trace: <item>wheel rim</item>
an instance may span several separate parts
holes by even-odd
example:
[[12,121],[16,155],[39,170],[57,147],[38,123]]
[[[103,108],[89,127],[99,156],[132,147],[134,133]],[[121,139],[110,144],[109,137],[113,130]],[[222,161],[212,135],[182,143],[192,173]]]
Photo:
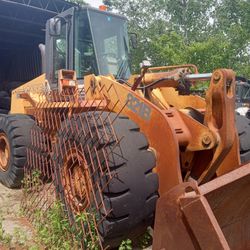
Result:
[[8,170],[10,157],[10,148],[8,140],[5,134],[4,133],[0,133],[0,169],[5,172],[6,171]]
[[90,202],[90,180],[87,165],[83,154],[76,149],[71,149],[67,154],[64,160],[63,168],[62,173],[62,185],[63,183],[65,197],[67,202],[75,213],[78,213],[85,210],[89,206]]

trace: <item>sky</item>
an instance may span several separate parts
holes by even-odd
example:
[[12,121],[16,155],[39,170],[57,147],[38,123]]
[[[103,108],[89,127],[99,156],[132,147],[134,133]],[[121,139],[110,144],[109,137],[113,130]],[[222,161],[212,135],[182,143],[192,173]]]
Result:
[[94,7],[98,7],[103,4],[102,1],[103,0],[86,0],[84,1],[90,4],[90,5]]

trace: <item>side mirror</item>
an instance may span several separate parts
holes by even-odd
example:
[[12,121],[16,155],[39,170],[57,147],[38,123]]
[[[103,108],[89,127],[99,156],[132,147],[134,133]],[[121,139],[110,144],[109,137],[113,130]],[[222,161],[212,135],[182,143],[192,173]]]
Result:
[[51,36],[60,36],[61,32],[61,19],[57,17],[53,18],[52,17],[49,21],[49,32]]
[[138,44],[138,37],[136,33],[129,33],[129,39],[130,37],[129,41],[130,39],[130,44],[133,49],[136,49]]

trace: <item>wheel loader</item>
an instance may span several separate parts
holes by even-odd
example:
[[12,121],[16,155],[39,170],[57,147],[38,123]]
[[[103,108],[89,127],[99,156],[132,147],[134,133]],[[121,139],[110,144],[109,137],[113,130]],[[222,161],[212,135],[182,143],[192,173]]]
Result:
[[[199,73],[197,67],[191,64],[172,66],[152,67],[145,62],[142,66],[140,74],[131,76],[129,64],[129,42],[126,19],[119,15],[87,7],[83,8],[74,7],[46,22],[46,43],[39,45],[43,54],[43,64],[44,74],[12,90],[9,114],[0,115],[0,181],[8,187],[20,187],[23,181],[26,199],[25,209],[29,206],[29,216],[32,218],[38,208],[45,213],[52,205],[55,199],[59,200],[72,226],[77,228],[81,233],[76,235],[81,243],[75,248],[92,249],[116,248],[123,239],[132,239],[144,233],[148,226],[154,227],[153,240],[153,249],[250,249],[250,121],[235,113],[235,73],[230,69],[216,69],[211,73]],[[190,86],[203,81],[211,82],[204,98],[190,93]]]

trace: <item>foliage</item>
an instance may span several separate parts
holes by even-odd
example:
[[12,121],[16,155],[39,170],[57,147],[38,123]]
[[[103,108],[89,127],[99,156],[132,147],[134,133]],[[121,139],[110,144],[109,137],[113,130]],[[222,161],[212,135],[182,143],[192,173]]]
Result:
[[151,245],[152,245],[153,240],[151,235],[150,234],[148,230],[138,239],[139,247],[142,249],[149,247]]
[[160,36],[155,38],[150,44],[148,50],[148,55],[154,65],[167,65],[178,64],[182,63],[185,59],[184,56],[185,56],[183,52],[185,51],[186,46],[181,36],[175,32],[169,32],[168,34],[164,34]]
[[87,3],[83,0],[65,0],[69,2],[75,3],[82,6],[87,5]]
[[132,250],[133,249],[132,246],[132,241],[129,239],[122,241],[121,245],[119,246],[119,250]]
[[[34,224],[36,229],[37,237],[37,243],[43,246],[52,250],[59,250],[80,249],[83,244],[85,249],[94,250],[99,250],[99,236],[96,230],[95,221],[95,213],[81,213],[75,217],[75,223],[71,224],[66,216],[61,203],[59,202],[55,202],[50,209],[48,209],[45,213],[40,210],[36,210],[35,215],[35,220]],[[121,245],[123,248],[122,249],[130,250],[129,246],[133,243],[126,239]],[[82,227],[89,227],[91,231],[84,233]]]
[[129,21],[129,31],[138,33],[139,47],[131,52],[132,60],[132,67],[133,71],[138,71],[140,62],[145,59],[151,59],[154,66],[187,63],[192,63],[197,65],[201,72],[210,72],[216,68],[221,67],[233,68],[237,73],[250,77],[250,28],[249,24],[250,20],[250,1],[242,0],[220,0],[222,1],[210,0],[197,1],[195,0],[181,0],[177,1],[169,0],[161,0],[157,1],[149,0],[104,0],[104,3],[112,10],[125,15]]
[[0,218],[0,247],[4,245],[10,246],[12,240],[12,236],[10,234],[6,233],[3,227],[3,219],[1,215]]
[[169,25],[171,29],[182,35],[186,43],[189,43],[193,41],[200,41],[205,38],[205,40],[207,36],[211,31],[211,25],[210,20],[214,13],[214,6],[217,1],[215,0],[205,0],[201,1],[193,0],[179,0],[181,1],[165,0],[165,15]]
[[13,229],[15,230],[14,231],[13,238],[15,239],[15,243],[20,246],[25,246],[27,241],[27,235],[21,228],[17,227]]
[[[95,212],[91,213],[93,214],[87,213],[86,212],[76,216],[75,220],[77,228],[81,229],[80,230],[76,230],[75,234],[76,240],[80,242],[81,241],[83,240],[84,247],[87,249],[98,250],[99,236],[95,226]],[[86,236],[83,235],[82,226],[85,227],[87,223],[90,228],[90,232],[88,232]]]
[[28,239],[26,232],[24,231],[19,227],[15,227],[13,230],[13,234],[10,234],[5,231],[3,225],[3,218],[1,214],[0,216],[0,249],[2,249],[1,247],[4,247],[4,249],[8,247],[8,249],[15,249],[19,247],[25,247],[26,250],[29,247],[27,243],[27,239]]
[[42,174],[41,171],[37,170],[33,170],[35,171],[32,171],[31,175],[27,175],[23,178],[22,183],[23,190],[24,194],[27,194],[31,188],[31,187],[36,190],[38,190],[40,186],[41,182],[41,180],[40,179]]
[[71,229],[70,225],[68,221],[63,214],[61,209],[61,205],[59,203],[55,203],[47,212],[46,214],[39,210],[35,211],[35,226],[37,234],[37,239],[39,243],[51,249],[70,249],[72,236],[70,231]]
[[195,42],[186,47],[185,54],[185,61],[188,63],[192,63],[198,65],[199,70],[202,72],[212,72],[215,68],[231,67],[233,66],[231,60],[233,55],[231,54],[230,53],[230,43],[221,36],[217,35],[218,36],[213,36],[202,42]]
[[144,249],[152,245],[152,237],[148,231],[146,231],[143,235],[139,237],[132,242],[130,239],[123,240],[120,245],[118,249],[121,250],[131,250],[135,248],[138,249]]
[[[85,249],[98,250],[100,242],[99,235],[96,228],[96,221],[98,218],[96,211],[83,212],[74,216],[66,214],[65,208],[61,202],[57,201],[51,204],[49,208],[45,211],[39,208],[34,209],[33,206],[32,194],[29,198],[30,189],[39,191],[41,186],[41,172],[37,170],[33,170],[30,174],[25,176],[23,180],[23,190],[25,197],[26,195],[25,208],[30,207],[32,210],[33,222],[36,233],[35,241],[36,245],[32,246],[32,249],[36,249],[40,246],[54,250],[80,249],[83,245]],[[21,232],[17,230],[15,233],[19,240],[19,245],[22,245],[25,239]],[[0,229],[0,240],[2,234]],[[70,216],[72,220],[70,221],[68,216]],[[1,219],[0,221],[0,227],[1,225]]]

